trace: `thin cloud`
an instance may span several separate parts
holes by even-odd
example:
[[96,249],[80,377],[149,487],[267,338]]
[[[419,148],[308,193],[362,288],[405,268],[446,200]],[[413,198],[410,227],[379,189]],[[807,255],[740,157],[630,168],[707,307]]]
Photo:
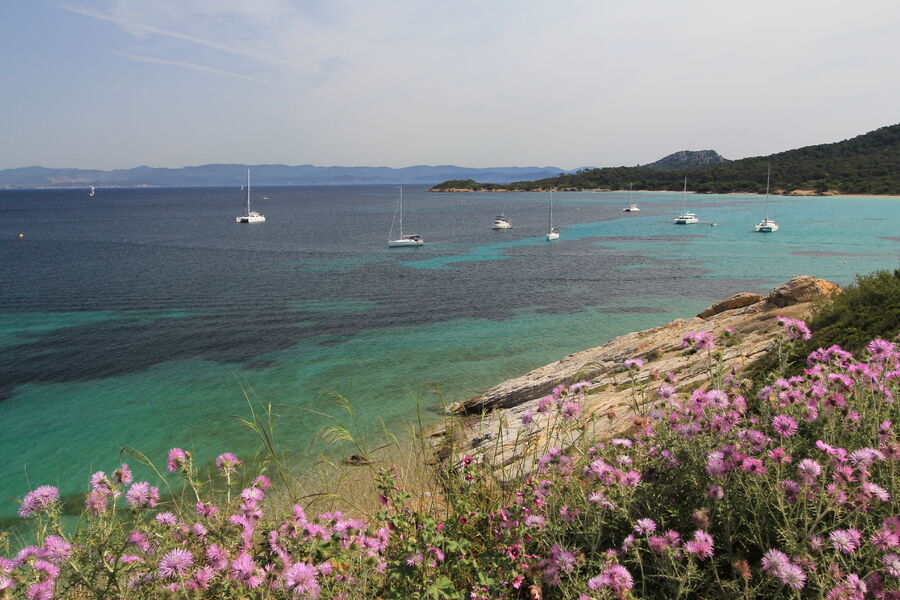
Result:
[[116,51],[112,53],[128,59],[140,62],[173,66],[198,71],[216,74],[261,84],[296,91],[301,91],[294,87],[275,82],[260,79],[233,72],[226,71],[192,63],[180,61],[175,61],[142,55]]
[[79,7],[70,5],[60,4],[59,8],[69,12],[117,24],[123,27],[184,41],[197,45],[239,56],[282,66],[292,66],[290,63],[270,56],[250,52],[232,45],[226,45],[207,39],[174,31],[166,30],[140,23],[124,20],[92,9]]

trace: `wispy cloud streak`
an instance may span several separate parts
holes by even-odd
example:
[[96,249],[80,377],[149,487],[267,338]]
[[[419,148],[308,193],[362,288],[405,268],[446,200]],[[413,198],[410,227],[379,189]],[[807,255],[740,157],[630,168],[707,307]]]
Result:
[[228,45],[196,36],[164,29],[141,23],[125,20],[93,9],[63,4],[59,4],[59,8],[77,14],[116,24],[128,29],[171,38],[250,59],[282,66],[292,66],[288,62],[272,56],[248,51],[244,48],[236,45]]
[[153,57],[131,53],[115,51],[115,54],[134,61],[178,67],[198,71],[221,75],[234,78],[289,90],[299,91],[298,88],[275,82],[260,79],[236,73],[187,62],[170,60]]

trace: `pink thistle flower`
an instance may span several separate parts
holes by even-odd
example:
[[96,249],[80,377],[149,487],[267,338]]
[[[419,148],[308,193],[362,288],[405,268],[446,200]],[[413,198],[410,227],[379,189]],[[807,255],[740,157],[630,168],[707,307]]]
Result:
[[71,555],[71,545],[64,539],[55,535],[48,535],[45,539],[39,554],[41,557],[56,564],[60,564],[66,561]]
[[777,464],[788,464],[792,461],[792,457],[784,448],[780,446],[771,450],[767,454],[770,459]]
[[610,588],[615,594],[623,597],[625,592],[633,587],[633,579],[630,573],[624,566],[616,564],[609,564],[604,569],[599,576],[589,579],[587,584],[589,589],[596,591],[606,587]]
[[59,567],[48,561],[43,559],[39,559],[34,563],[33,567],[35,571],[42,573],[49,579],[56,579],[60,572]]
[[785,565],[778,576],[782,583],[794,590],[801,590],[805,585],[807,577],[804,571],[799,565],[791,563],[792,564]]
[[879,362],[882,362],[891,357],[896,355],[896,351],[893,343],[880,338],[876,338],[869,343],[866,347],[866,349],[872,358]]
[[798,464],[797,471],[801,479],[809,483],[813,481],[821,475],[822,469],[821,465],[816,461],[812,459],[803,459]]
[[195,506],[195,509],[198,514],[206,518],[211,518],[215,517],[218,512],[218,508],[211,503],[198,502]]
[[86,498],[85,505],[86,510],[93,516],[99,516],[107,510],[108,506],[108,501],[110,493],[108,489],[99,488],[89,492]]
[[796,421],[788,416],[780,414],[772,419],[772,427],[781,437],[790,437],[797,433],[798,425]]
[[861,533],[855,529],[846,529],[844,530],[835,530],[829,534],[829,539],[835,549],[845,554],[853,554],[859,546],[861,538]]
[[169,512],[158,513],[155,517],[155,520],[160,524],[172,527],[177,524],[177,517],[173,513]]
[[171,448],[168,454],[167,470],[171,472],[176,472],[189,465],[190,459],[190,454],[187,452],[179,448]]
[[193,563],[193,556],[191,552],[183,549],[174,549],[166,554],[160,561],[158,571],[160,578],[167,579],[184,576]]
[[141,552],[150,553],[153,549],[146,535],[139,530],[134,530],[127,538],[128,542],[138,548]]
[[285,570],[284,575],[284,582],[285,586],[293,591],[295,598],[318,598],[320,592],[320,588],[317,579],[319,573],[314,565],[303,563],[295,563]]
[[57,488],[45,485],[39,487],[25,495],[22,501],[18,514],[22,517],[27,517],[37,512],[45,512],[55,504],[59,499],[59,492]]
[[576,420],[579,416],[581,412],[581,406],[575,402],[571,401],[565,403],[561,409],[561,413],[564,419],[569,420]]
[[138,482],[131,485],[126,495],[126,499],[129,505],[135,508],[148,507],[152,508],[157,505],[159,498],[159,489],[156,487],[151,487],[148,482]]
[[761,460],[750,457],[743,458],[740,469],[753,475],[761,475],[765,473],[766,469]]
[[34,584],[29,587],[26,594],[28,600],[51,600],[54,594],[55,580],[46,580]]
[[874,548],[883,551],[900,546],[900,535],[889,528],[883,527],[869,538],[870,542]]
[[242,463],[243,465],[243,461],[237,458],[237,456],[229,452],[219,454],[215,462],[216,466],[223,474],[228,475],[233,474]]
[[208,565],[197,570],[191,577],[191,581],[198,589],[205,590],[209,588],[211,580],[215,577],[216,571]]
[[260,475],[254,479],[253,486],[261,489],[266,492],[271,486],[272,484],[270,479],[264,475]]
[[252,487],[242,489],[240,496],[245,501],[261,502],[265,498],[265,494],[260,488]]
[[684,551],[688,554],[694,555],[701,559],[712,558],[714,554],[713,537],[706,532],[698,529],[694,533],[694,539],[685,543],[683,547]]
[[644,361],[639,358],[631,358],[624,361],[624,365],[626,369],[632,370],[636,370],[644,366]]
[[722,487],[717,485],[707,485],[707,497],[711,499],[717,500],[721,500],[724,496],[724,491]]
[[120,485],[129,485],[133,480],[133,476],[131,471],[128,465],[122,462],[121,468],[115,470],[113,474],[113,481]]
[[523,523],[526,527],[533,529],[540,529],[544,526],[545,520],[543,516],[535,514],[530,514],[524,518]]
[[524,427],[529,427],[533,424],[534,420],[534,411],[529,408],[524,411],[521,417],[521,422]]
[[888,502],[890,498],[890,494],[882,487],[872,482],[867,481],[862,483],[862,490],[866,495],[873,496],[882,502]]
[[637,519],[634,529],[634,532],[639,535],[646,535],[655,531],[657,526],[655,522],[651,519],[647,518]]
[[888,574],[895,578],[900,578],[900,556],[893,553],[885,555],[882,560]]
[[761,564],[763,571],[773,573],[773,574],[781,571],[786,565],[790,564],[790,560],[788,556],[780,550],[774,549],[769,549],[763,556]]
[[674,397],[676,391],[674,387],[670,385],[661,385],[657,392],[659,398],[664,400],[668,400]]
[[216,544],[212,544],[207,549],[205,554],[208,563],[214,570],[219,571],[226,567],[228,564],[228,556],[226,552]]
[[537,412],[542,414],[547,412],[551,408],[554,399],[550,396],[545,396],[538,402]]

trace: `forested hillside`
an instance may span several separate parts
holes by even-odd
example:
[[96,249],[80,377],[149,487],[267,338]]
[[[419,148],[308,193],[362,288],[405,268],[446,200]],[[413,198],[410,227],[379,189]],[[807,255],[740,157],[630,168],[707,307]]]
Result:
[[635,190],[681,190],[686,176],[689,191],[709,193],[749,192],[760,193],[765,191],[767,167],[771,166],[771,189],[789,193],[799,189],[821,193],[864,194],[900,194],[900,124],[885,127],[845,141],[806,147],[766,156],[748,158],[720,163],[706,168],[663,170],[651,166],[587,169],[551,178],[500,185],[485,185],[469,181],[446,181],[432,190],[467,189],[526,191],[552,188],[566,190],[627,189],[631,183]]

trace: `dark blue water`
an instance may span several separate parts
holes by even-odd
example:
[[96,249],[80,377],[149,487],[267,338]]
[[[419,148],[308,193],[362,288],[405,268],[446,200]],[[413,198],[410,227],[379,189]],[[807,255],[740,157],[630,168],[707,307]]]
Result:
[[[278,406],[285,450],[302,461],[321,450],[311,440],[328,421],[306,409],[331,410],[320,394],[335,391],[349,397],[365,427],[406,420],[416,404],[432,410],[440,401],[426,390],[437,387],[447,400],[460,399],[574,351],[603,343],[616,335],[692,314],[710,302],[742,290],[765,291],[796,273],[809,273],[847,284],[855,273],[897,266],[897,199],[776,199],[768,211],[783,227],[770,237],[751,233],[762,206],[757,196],[708,196],[692,199],[694,212],[719,226],[672,226],[682,200],[678,194],[635,194],[643,212],[625,214],[626,194],[554,194],[554,222],[563,228],[562,240],[546,243],[548,197],[544,194],[428,194],[421,188],[404,188],[404,231],[427,237],[422,248],[387,249],[386,242],[396,206],[397,188],[371,186],[254,188],[254,207],[267,215],[267,223],[238,225],[233,218],[245,209],[240,189],[102,189],[92,198],[83,190],[0,191],[0,301],[0,416],[7,425],[0,447],[0,502],[27,492],[29,482],[59,484],[67,491],[80,489],[93,468],[113,468],[119,447],[130,444],[157,458],[173,445],[189,446],[206,459],[223,451],[254,452],[257,440],[227,415],[247,414],[245,392]],[[494,232],[489,226],[501,210],[512,220],[513,230]],[[845,223],[848,202],[856,218]]]

